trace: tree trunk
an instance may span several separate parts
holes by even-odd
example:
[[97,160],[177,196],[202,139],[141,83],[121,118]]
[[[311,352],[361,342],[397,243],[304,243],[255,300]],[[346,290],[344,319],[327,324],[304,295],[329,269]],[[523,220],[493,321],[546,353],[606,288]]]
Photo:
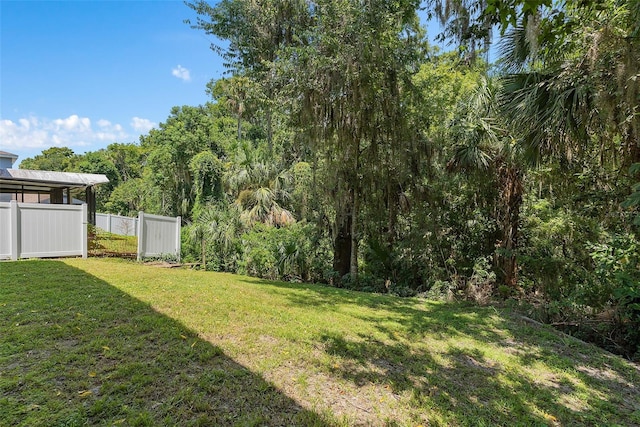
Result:
[[201,242],[202,260],[202,262],[203,270],[207,271],[206,270],[206,243],[205,239],[202,239]]
[[351,277],[351,282],[357,282],[358,278],[358,232],[357,227],[360,201],[356,183],[356,188],[353,189],[353,198],[351,218],[351,229],[350,268],[349,272]]
[[358,177],[360,162],[360,141],[357,137],[353,145],[353,161],[354,159],[353,170],[347,176],[349,179],[349,192],[351,200],[351,237],[350,264],[350,276],[352,283],[356,283],[358,279],[358,220],[360,205],[360,183]]
[[387,210],[388,214],[387,221],[387,243],[390,254],[394,249],[398,211],[397,201],[398,197],[391,183],[391,178],[392,177],[388,176],[387,181],[387,188],[386,192],[387,200]]
[[266,110],[267,130],[267,137],[268,151],[269,155],[271,155],[273,151],[273,143],[272,138],[273,140],[272,118],[272,113],[271,108],[269,105]]
[[510,288],[517,288],[517,273],[518,267],[516,254],[518,239],[519,216],[523,198],[522,172],[518,167],[507,165],[501,165],[498,172],[499,176],[500,190],[499,198],[500,202],[499,224],[501,225],[501,239],[497,244],[497,269],[499,274],[500,282],[504,285]]
[[349,206],[345,206],[341,209],[337,210],[335,221],[334,252],[333,269],[338,275],[334,285],[340,286],[342,277],[350,272],[350,266],[352,247],[352,239],[351,235],[352,229],[350,203]]
[[634,135],[630,134],[627,138],[629,143],[627,143],[629,152],[630,164],[636,163],[640,163],[640,140],[634,138]]

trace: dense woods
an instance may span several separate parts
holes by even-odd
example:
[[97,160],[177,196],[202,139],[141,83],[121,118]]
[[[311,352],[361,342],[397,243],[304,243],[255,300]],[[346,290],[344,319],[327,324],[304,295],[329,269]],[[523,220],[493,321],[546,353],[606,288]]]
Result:
[[[358,290],[440,298],[498,299],[512,301],[527,313],[632,358],[640,358],[640,4],[634,0],[567,1],[561,5],[544,0],[479,1],[341,0],[222,0],[215,5],[200,1],[188,4],[201,17],[190,25],[223,41],[213,48],[226,60],[230,75],[206,86],[212,100],[207,105],[174,107],[166,120],[135,144],[115,143],[100,151],[77,155],[67,148],[53,148],[22,162],[21,168],[105,173],[111,182],[98,191],[98,209],[133,216],[139,211],[182,216],[184,223],[184,258],[199,261],[208,270],[237,272],[271,279],[320,282]],[[442,38],[457,43],[449,53],[430,46],[420,19],[426,15],[443,23]],[[489,64],[485,49],[493,42],[499,55]]]

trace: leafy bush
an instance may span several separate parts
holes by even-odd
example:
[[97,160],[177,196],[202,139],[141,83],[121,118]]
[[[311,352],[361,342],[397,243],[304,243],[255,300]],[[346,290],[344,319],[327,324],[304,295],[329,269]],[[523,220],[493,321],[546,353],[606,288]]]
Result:
[[196,212],[195,220],[183,228],[183,239],[182,256],[186,261],[198,260],[202,263],[204,254],[207,270],[217,271],[236,272],[240,247],[240,236],[243,231],[238,210],[224,203],[205,205]]
[[610,320],[611,324],[606,332],[609,337],[613,336],[617,346],[621,346],[623,351],[627,356],[636,358],[640,357],[640,243],[632,236],[613,235],[608,237],[603,242],[589,245],[595,266],[594,270],[598,279],[597,285],[589,288],[592,301],[599,302],[601,307],[612,307],[613,315]]
[[239,254],[238,269],[239,273],[270,279],[278,279],[292,281],[321,281],[323,271],[327,268],[329,256],[328,245],[322,243],[316,238],[315,227],[311,224],[301,222],[284,227],[275,227],[259,223],[255,224],[252,228],[241,236],[241,250]]
[[238,265],[238,273],[269,279],[278,279],[276,251],[274,244],[273,229],[259,225],[241,237],[243,250]]

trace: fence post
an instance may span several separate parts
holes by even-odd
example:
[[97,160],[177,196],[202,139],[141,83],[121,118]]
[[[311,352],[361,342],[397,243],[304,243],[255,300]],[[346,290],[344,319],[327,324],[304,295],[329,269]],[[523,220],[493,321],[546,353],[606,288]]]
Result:
[[81,235],[82,243],[82,258],[85,259],[88,257],[88,227],[87,204],[83,202],[82,207]]
[[144,238],[144,212],[140,211],[138,215],[138,237],[137,260],[141,262],[143,254],[143,249],[145,245]]
[[107,215],[107,229],[106,231],[110,233],[112,232],[111,219],[111,215],[109,212]]
[[11,260],[17,260],[19,256],[19,249],[20,227],[17,202],[13,199],[10,203],[10,214],[11,236]]
[[177,252],[176,254],[178,263],[180,262],[181,250],[181,216],[177,216],[179,217],[176,217],[176,248]]

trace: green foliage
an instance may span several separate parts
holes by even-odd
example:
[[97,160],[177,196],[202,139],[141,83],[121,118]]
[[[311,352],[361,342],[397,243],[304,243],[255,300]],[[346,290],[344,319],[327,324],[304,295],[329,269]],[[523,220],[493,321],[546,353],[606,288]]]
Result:
[[618,294],[625,299],[633,295],[627,295],[627,290],[640,283],[640,245],[633,237],[627,236],[614,235],[606,236],[602,243],[589,244],[590,255],[594,263],[594,272],[601,284],[601,289],[591,286],[588,291],[594,301],[590,305],[594,306],[603,305],[611,300],[614,294]]
[[113,143],[108,145],[106,150],[105,155],[113,164],[117,170],[122,181],[125,182],[130,179],[142,177],[144,162],[146,154],[140,145],[131,143],[127,144],[123,143]]
[[620,335],[614,342],[623,348],[623,352],[629,357],[640,358],[640,242],[629,236],[610,235],[601,243],[589,245],[590,253],[594,263],[594,270],[599,280],[598,286],[592,286],[587,290],[588,294],[598,298],[602,305],[610,304],[615,311],[615,316],[612,320],[613,324],[612,331]]
[[328,250],[314,238],[313,224],[297,223],[284,227],[276,228],[261,224],[257,224],[250,230],[241,236],[242,246],[242,251],[240,255],[238,272],[274,280],[303,281],[321,280],[322,273],[328,266]]
[[242,253],[240,257],[238,273],[270,279],[277,279],[278,254],[277,245],[280,236],[275,236],[278,232],[276,228],[268,228],[258,225],[248,233],[243,234],[242,239]]
[[[627,208],[634,208],[639,211],[640,207],[640,182],[636,182],[632,187],[632,192],[629,196],[621,205],[622,207]],[[635,163],[630,167],[629,172],[631,176],[640,175],[640,163]],[[635,218],[633,221],[634,225],[640,226],[640,213],[637,213]]]
[[198,259],[206,269],[216,271],[227,271],[236,272],[241,246],[240,236],[244,230],[240,217],[239,211],[231,206],[224,203],[219,203],[214,205],[207,205],[202,207],[196,212],[194,220],[183,228],[183,234],[186,238],[182,250],[184,259]]
[[20,164],[20,169],[35,170],[63,171],[69,171],[73,164],[76,156],[72,149],[65,147],[52,147],[45,150],[39,155],[37,155],[32,158],[23,159]]
[[133,178],[125,181],[116,187],[110,195],[105,207],[107,212],[119,214],[125,216],[136,217],[140,211],[151,213],[155,213],[159,211],[158,207],[159,203],[158,198],[158,189],[152,185],[153,184],[143,178]]
[[113,190],[117,187],[120,182],[120,174],[112,162],[108,158],[104,150],[94,152],[90,152],[77,157],[76,162],[73,169],[83,173],[104,174],[109,179],[108,183],[102,184],[95,187],[96,195],[96,209],[99,211],[106,211],[106,202],[109,198]]
[[224,166],[220,160],[212,152],[207,150],[199,153],[192,158],[189,164],[190,171],[194,178],[194,184],[197,204],[205,204],[213,202],[222,198],[223,192],[222,179]]
[[[147,163],[150,178],[155,186],[159,189],[162,202],[160,209],[163,214],[179,215],[187,219],[191,218],[191,211],[199,194],[205,200],[214,193],[220,167],[214,158],[225,154],[233,134],[231,123],[220,118],[218,109],[213,103],[197,107],[174,107],[167,121],[160,124],[158,129],[153,129],[148,135],[141,138],[141,145],[148,152]],[[200,153],[210,153],[202,155],[192,163],[193,159]],[[198,185],[193,184],[197,177]]]

